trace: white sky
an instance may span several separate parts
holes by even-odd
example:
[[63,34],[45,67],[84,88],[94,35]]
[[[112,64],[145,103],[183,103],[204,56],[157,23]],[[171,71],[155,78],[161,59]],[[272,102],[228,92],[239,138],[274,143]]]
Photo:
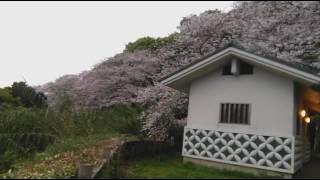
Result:
[[15,81],[23,81],[24,79],[31,85],[39,85],[54,80],[59,77],[66,74],[76,74],[89,69],[95,64],[107,57],[110,57],[122,51],[127,43],[141,37],[148,36],[158,37],[165,36],[177,30],[180,20],[184,17],[191,14],[198,14],[209,9],[219,9],[225,11],[231,10],[233,1],[213,1],[211,2],[0,2],[0,87],[11,85]]

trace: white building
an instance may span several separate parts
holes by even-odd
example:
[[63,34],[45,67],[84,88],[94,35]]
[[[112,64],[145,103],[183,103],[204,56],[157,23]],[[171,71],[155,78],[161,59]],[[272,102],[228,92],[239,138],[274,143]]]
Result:
[[306,128],[310,120],[308,116],[310,112],[320,112],[320,95],[310,87],[320,82],[320,77],[314,73],[307,71],[302,67],[297,67],[279,60],[262,57],[233,46],[229,46],[211,54],[172,74],[162,79],[161,82],[165,85],[188,94],[189,96],[188,119],[184,134],[183,151],[182,155],[186,161],[211,165],[220,168],[254,172],[254,173],[279,174],[289,177],[302,167],[310,158],[310,147]]

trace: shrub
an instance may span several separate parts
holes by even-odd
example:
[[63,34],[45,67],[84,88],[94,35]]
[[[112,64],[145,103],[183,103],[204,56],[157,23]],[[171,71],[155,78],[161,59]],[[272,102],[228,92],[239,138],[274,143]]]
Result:
[[137,105],[130,106],[124,105],[117,105],[110,107],[108,111],[106,112],[105,117],[107,117],[112,120],[112,122],[111,126],[115,129],[121,133],[125,134],[138,135],[141,133],[142,129],[142,121],[139,116],[143,109],[141,106]]
[[18,98],[14,97],[13,97],[12,93],[12,89],[9,87],[5,87],[7,88],[1,88],[0,91],[0,110],[6,109],[10,107],[14,107],[20,105],[20,102]]
[[48,117],[44,111],[28,109],[24,108],[16,108],[18,109],[1,111],[0,114],[0,142],[1,146],[0,151],[0,170],[9,168],[11,164],[16,160],[22,158],[28,157],[35,153],[35,152],[42,151],[50,144],[56,140],[56,136],[53,129],[51,120]]
[[0,141],[3,146],[2,150],[6,150],[6,148],[17,151],[21,154],[27,154],[31,152],[39,151],[43,150],[46,146],[54,141],[55,135],[52,130],[51,123],[49,119],[46,115],[44,111],[38,110],[34,110],[23,108],[19,108],[14,110],[7,110],[0,113]]
[[[6,170],[10,168],[15,159],[16,159],[15,154],[10,151],[9,151],[2,153],[0,151],[0,174],[6,172],[3,170]],[[1,175],[0,178],[1,180]]]

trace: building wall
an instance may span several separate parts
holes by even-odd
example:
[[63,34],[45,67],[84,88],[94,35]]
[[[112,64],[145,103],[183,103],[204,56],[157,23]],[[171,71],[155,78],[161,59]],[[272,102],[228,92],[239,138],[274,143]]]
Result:
[[[204,77],[197,79],[190,86],[189,97],[188,125],[186,126],[193,128],[213,129],[228,132],[250,133],[262,135],[287,136],[293,136],[294,134],[294,84],[293,80],[288,79],[271,72],[255,67],[253,75],[242,75],[237,77],[233,76],[222,76],[221,69],[211,73]],[[247,103],[251,104],[251,108],[250,125],[223,124],[219,122],[220,112],[220,103]]]

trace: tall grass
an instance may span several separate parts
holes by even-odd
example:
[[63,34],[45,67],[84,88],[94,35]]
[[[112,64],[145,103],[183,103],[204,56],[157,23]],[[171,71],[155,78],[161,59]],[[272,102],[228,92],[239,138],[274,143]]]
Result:
[[69,109],[59,112],[48,109],[36,109],[18,108],[0,111],[0,171],[8,169],[16,160],[33,157],[34,154],[38,152],[42,152],[51,148],[52,153],[53,152],[58,150],[55,148],[66,148],[76,146],[82,142],[78,141],[79,137],[98,137],[109,132],[116,133],[114,132],[136,134],[140,132],[141,128],[141,124],[138,117],[142,109],[137,106],[132,106],[118,105],[104,110],[92,109]]

